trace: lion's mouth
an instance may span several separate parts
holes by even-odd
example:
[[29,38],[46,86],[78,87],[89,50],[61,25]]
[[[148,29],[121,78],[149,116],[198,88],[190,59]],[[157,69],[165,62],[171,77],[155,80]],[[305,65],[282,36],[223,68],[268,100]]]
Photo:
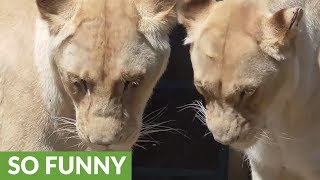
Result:
[[252,132],[251,131],[251,124],[249,121],[245,121],[240,124],[232,123],[230,125],[225,124],[222,126],[217,127],[215,126],[210,128],[210,123],[209,126],[208,126],[215,140],[216,141],[224,145],[236,146],[239,144],[246,144],[251,141],[252,137],[254,137]]

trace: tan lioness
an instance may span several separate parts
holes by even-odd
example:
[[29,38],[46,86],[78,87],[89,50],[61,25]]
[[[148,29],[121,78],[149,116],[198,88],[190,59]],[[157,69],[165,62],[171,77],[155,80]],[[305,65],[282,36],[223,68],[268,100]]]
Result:
[[168,33],[176,21],[175,1],[146,0],[39,0],[35,1],[27,0],[1,0],[0,5],[0,144],[0,151],[40,151],[63,150],[130,150],[138,138],[142,123],[142,113],[156,83],[166,68],[170,52]]
[[179,13],[179,19],[188,28],[188,37],[186,43],[191,44],[191,56],[194,72],[195,85],[206,100],[206,108],[203,112],[206,116],[206,122],[215,139],[223,144],[230,145],[246,153],[251,164],[253,180],[293,180],[297,179],[320,180],[320,109],[320,70],[319,65],[320,31],[320,0],[228,0],[217,2],[209,0],[188,1],[181,3]]

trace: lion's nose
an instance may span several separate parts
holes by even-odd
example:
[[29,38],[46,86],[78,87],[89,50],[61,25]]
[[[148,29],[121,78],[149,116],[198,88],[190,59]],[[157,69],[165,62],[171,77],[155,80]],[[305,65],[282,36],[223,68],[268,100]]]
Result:
[[89,120],[85,129],[84,128],[84,132],[86,136],[88,141],[93,144],[102,145],[111,145],[119,143],[120,139],[120,137],[123,133],[123,123],[118,119],[110,117],[105,118],[107,117],[94,116]]

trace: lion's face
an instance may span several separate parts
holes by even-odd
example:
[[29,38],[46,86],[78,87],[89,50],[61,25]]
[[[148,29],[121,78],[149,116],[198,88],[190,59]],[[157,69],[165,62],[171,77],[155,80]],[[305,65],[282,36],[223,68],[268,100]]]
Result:
[[[194,72],[194,79],[195,85],[200,93],[205,97],[206,103],[206,118],[208,127],[216,140],[224,144],[231,145],[240,148],[245,148],[252,144],[258,137],[258,133],[262,131],[265,125],[265,116],[270,105],[272,105],[281,88],[291,80],[290,68],[289,62],[295,53],[293,39],[290,31],[296,24],[300,18],[301,12],[298,8],[281,11],[273,15],[270,15],[260,8],[259,4],[252,2],[232,1],[232,0],[214,3],[204,6],[205,0],[198,3],[185,3],[182,7],[180,20],[187,26],[189,36],[187,41],[191,44],[191,56]],[[196,10],[200,13],[190,13],[190,10]],[[290,22],[287,27],[286,21]],[[202,14],[201,11],[207,12]]]
[[[80,3],[62,3],[60,8],[68,8],[68,13],[63,15],[66,21],[60,26],[61,17],[50,15],[48,19],[56,24],[49,24],[54,41],[60,42],[54,47],[51,54],[63,85],[67,93],[72,99],[76,113],[77,127],[78,133],[82,140],[90,144],[107,146],[108,149],[127,150],[137,141],[142,124],[142,115],[147,101],[151,94],[153,88],[165,69],[168,61],[170,50],[168,38],[169,17],[163,16],[162,20],[168,23],[159,24],[159,29],[153,29],[149,26],[150,30],[141,28],[145,17],[140,16],[140,11],[154,12],[153,17],[159,13],[151,8],[157,4],[151,4],[147,9],[143,9],[142,1],[131,2],[123,0],[117,1],[100,0],[98,1],[84,1]],[[156,45],[153,41],[157,41],[163,45]]]

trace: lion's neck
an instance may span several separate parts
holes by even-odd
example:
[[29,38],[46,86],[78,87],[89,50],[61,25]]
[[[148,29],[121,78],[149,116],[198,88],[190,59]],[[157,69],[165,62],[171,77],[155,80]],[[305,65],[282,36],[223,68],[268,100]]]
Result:
[[[319,106],[320,98],[320,78],[319,53],[320,48],[319,43],[314,42],[320,42],[320,35],[319,31],[315,31],[316,27],[320,28],[320,24],[314,24],[315,20],[319,18],[314,13],[307,2],[304,7],[306,16],[300,25],[302,29],[297,35],[296,50],[296,55],[294,59],[288,59],[290,66],[286,67],[290,78],[289,83],[285,84],[279,94],[274,103],[270,107],[265,116],[267,120],[267,126],[269,130],[278,133],[284,132],[299,135],[304,134],[305,131],[313,133],[309,130],[320,131],[320,124],[317,120],[320,116]],[[294,1],[298,3],[300,1]]]
[[[306,14],[305,18],[301,24],[302,30],[298,33],[297,37],[296,47],[295,72],[298,80],[295,88],[295,92],[290,99],[289,104],[293,104],[300,105],[302,110],[306,113],[311,115],[311,117],[315,117],[314,106],[318,106],[317,103],[320,102],[320,67],[319,65],[320,35],[319,31],[314,30],[320,28],[320,24],[313,23],[316,19],[320,18],[320,17],[316,17],[316,14],[312,14],[313,10],[309,9],[311,7],[305,7]],[[300,111],[296,111],[297,114]]]
[[[263,118],[266,122],[261,139],[256,142],[253,146],[245,150],[245,152],[251,161],[251,165],[256,165],[273,170],[268,174],[276,174],[278,169],[285,168],[302,176],[306,175],[309,171],[308,167],[317,168],[319,160],[318,155],[320,148],[320,144],[318,139],[320,130],[320,113],[319,109],[320,101],[320,78],[319,55],[319,45],[313,43],[315,39],[319,39],[320,35],[310,31],[308,22],[305,22],[304,29],[298,36],[296,59],[287,59],[292,61],[292,66],[288,67],[287,71],[291,71],[291,82],[285,85],[266,112]],[[306,38],[306,36],[311,37],[313,38]]]

